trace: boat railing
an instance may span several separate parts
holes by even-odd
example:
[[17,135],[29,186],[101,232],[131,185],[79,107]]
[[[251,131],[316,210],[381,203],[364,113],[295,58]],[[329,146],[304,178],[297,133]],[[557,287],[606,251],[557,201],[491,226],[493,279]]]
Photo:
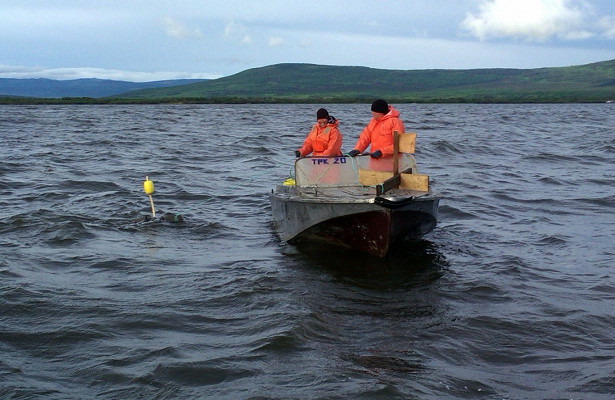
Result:
[[[379,175],[382,173],[391,175],[394,167],[394,160],[392,156],[374,159],[367,155],[361,155],[354,157],[345,156],[329,157],[306,157],[297,159],[295,163],[295,186],[324,187],[355,186],[361,186],[363,181],[368,175]],[[417,166],[413,155],[405,153],[399,153],[398,158],[398,164],[401,171],[408,170],[412,170],[417,173]]]

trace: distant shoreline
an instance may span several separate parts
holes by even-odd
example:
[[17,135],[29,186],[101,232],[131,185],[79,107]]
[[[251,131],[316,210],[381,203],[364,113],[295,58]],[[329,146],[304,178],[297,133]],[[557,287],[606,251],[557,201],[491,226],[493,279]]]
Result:
[[[184,104],[364,104],[371,103],[370,99],[363,98],[351,99],[291,99],[286,98],[274,99],[208,99],[188,98],[184,99],[172,98],[150,99],[102,98],[34,98],[0,97],[0,105],[129,105],[162,104],[173,104],[177,105]],[[605,103],[613,103],[613,100],[607,99],[585,98],[542,98],[538,96],[533,98],[485,98],[429,99],[402,99],[388,98],[389,102],[400,104],[410,104],[414,103],[421,104],[559,104],[592,103],[598,104]]]
[[280,64],[246,70],[234,75],[217,79],[194,82],[165,81],[148,83],[149,87],[134,90],[134,83],[86,79],[75,81],[0,80],[0,104],[253,104],[257,103],[270,104],[294,103],[315,104],[371,103],[375,98],[383,98],[392,103],[502,103],[509,104],[532,103],[604,103],[615,98],[615,59],[602,62],[578,66],[530,69],[424,70],[381,70],[363,67],[318,65],[312,64]]

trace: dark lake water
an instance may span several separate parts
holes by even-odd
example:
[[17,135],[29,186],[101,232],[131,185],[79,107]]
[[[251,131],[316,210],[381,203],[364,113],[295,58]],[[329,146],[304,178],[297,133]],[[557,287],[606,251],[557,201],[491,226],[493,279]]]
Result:
[[[268,192],[289,175],[297,148],[314,121],[317,105],[0,106],[0,398],[65,398],[378,399],[613,399],[615,395],[615,106],[611,104],[521,105],[406,105],[397,105],[407,130],[418,132],[416,161],[442,197],[438,227],[423,239],[383,260],[324,246],[297,247],[279,241],[272,228]],[[327,105],[330,113],[338,118],[347,152],[370,117],[369,105]],[[147,175],[154,181],[156,210],[183,214],[184,224],[139,222],[151,207],[141,185]]]

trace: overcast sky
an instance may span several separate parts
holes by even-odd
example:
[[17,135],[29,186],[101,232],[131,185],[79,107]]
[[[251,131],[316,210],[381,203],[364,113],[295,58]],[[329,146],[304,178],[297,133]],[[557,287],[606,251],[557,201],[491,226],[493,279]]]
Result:
[[0,4],[0,77],[70,79],[91,77],[135,81],[145,81],[178,78],[214,78],[231,75],[247,69],[280,63],[305,63],[362,66],[387,69],[411,70],[415,69],[528,68],[575,65],[615,59],[615,0],[349,0],[345,1],[295,0],[276,1],[222,0],[211,1],[183,0],[3,0]]

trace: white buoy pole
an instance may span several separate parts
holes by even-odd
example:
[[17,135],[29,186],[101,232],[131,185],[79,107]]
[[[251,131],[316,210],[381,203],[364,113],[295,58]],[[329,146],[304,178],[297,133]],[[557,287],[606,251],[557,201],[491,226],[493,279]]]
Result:
[[153,199],[151,195],[149,195],[150,205],[151,203],[152,217],[155,218],[156,218],[155,208],[154,206]]

